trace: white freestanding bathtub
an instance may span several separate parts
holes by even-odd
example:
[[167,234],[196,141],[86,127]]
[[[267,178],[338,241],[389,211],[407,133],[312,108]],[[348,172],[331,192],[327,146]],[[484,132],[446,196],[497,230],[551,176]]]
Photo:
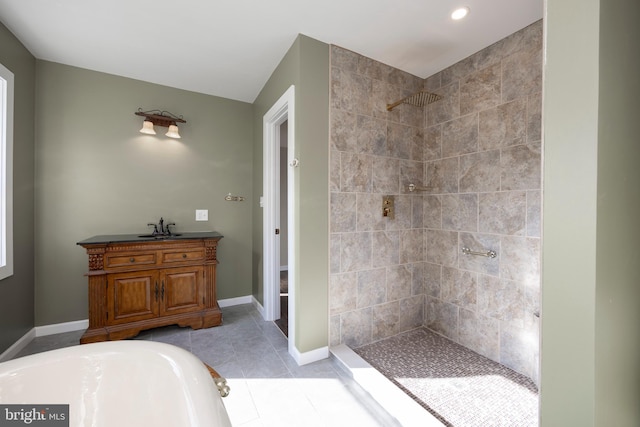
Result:
[[88,344],[50,351],[0,363],[0,404],[69,404],[69,426],[170,427],[231,426],[221,395],[207,368],[199,359],[184,349],[167,344],[140,340]]

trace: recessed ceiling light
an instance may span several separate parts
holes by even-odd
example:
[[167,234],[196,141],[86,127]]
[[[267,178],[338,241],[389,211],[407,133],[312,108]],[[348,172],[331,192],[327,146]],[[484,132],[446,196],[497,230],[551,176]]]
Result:
[[454,20],[458,20],[462,19],[467,16],[470,10],[468,7],[462,7],[458,8],[452,12],[451,17]]

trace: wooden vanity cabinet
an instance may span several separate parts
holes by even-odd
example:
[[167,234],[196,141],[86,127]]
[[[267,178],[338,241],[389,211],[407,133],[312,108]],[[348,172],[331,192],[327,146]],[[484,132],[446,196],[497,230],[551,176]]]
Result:
[[195,329],[220,325],[223,319],[216,298],[216,247],[220,236],[210,238],[99,243],[79,242],[81,246],[85,247],[89,256],[89,327],[81,339],[81,343],[129,338],[146,329],[173,324],[191,327]]

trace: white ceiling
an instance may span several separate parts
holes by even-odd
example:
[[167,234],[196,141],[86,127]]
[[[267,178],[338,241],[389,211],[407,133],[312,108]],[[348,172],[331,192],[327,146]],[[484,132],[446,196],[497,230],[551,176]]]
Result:
[[[337,45],[421,77],[427,77],[541,18],[543,13],[543,0],[76,0],[0,0],[0,19],[37,58],[241,101],[252,102],[300,32],[328,44]],[[459,5],[467,6],[472,10],[464,21],[452,21],[448,15]]]

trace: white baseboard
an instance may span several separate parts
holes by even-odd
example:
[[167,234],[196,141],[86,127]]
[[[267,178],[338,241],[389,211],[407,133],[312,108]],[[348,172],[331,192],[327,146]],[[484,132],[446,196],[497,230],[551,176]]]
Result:
[[218,300],[218,305],[221,307],[226,307],[244,304],[248,304],[252,303],[252,295],[247,295],[249,296],[245,296]]
[[36,337],[46,336],[51,335],[87,329],[89,325],[88,319],[81,320],[68,322],[49,325],[39,326],[35,328],[36,333]]
[[34,327],[24,335],[10,347],[0,355],[0,362],[2,362],[10,360],[14,357],[33,340],[36,336],[36,331]]
[[290,342],[289,348],[289,352],[294,358],[294,359],[298,365],[304,365],[328,358],[329,356],[329,347],[327,346],[306,352],[302,353],[297,350]]
[[252,297],[252,302],[254,306],[258,311],[260,315],[261,315],[264,320],[265,316],[265,310],[262,304],[253,296]]

